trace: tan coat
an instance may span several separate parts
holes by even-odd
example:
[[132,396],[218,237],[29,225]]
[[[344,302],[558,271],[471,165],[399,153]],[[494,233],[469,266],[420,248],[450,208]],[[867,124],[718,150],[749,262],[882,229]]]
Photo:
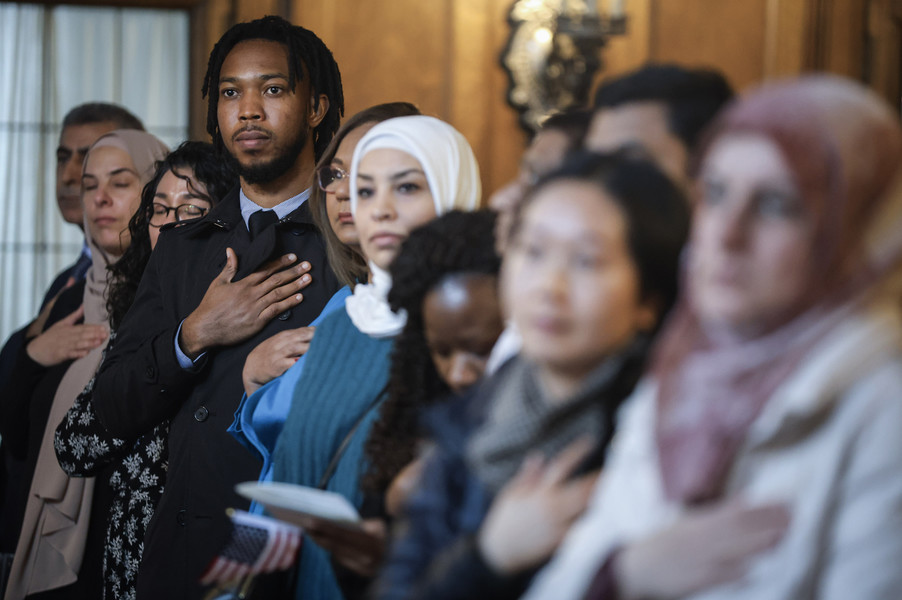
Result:
[[[750,504],[784,502],[791,512],[791,526],[779,545],[756,558],[744,579],[692,597],[697,600],[796,600],[814,598],[826,600],[878,600],[902,598],[902,321],[896,307],[885,305],[846,321],[807,356],[795,373],[775,393],[753,425],[731,471],[727,486],[727,497],[744,497]],[[639,387],[621,412],[619,429],[609,452],[607,466],[586,514],[574,526],[551,563],[536,580],[526,598],[578,599],[583,596],[597,569],[612,548],[655,532],[673,522],[684,509],[664,498],[654,437],[656,385],[648,380]]]

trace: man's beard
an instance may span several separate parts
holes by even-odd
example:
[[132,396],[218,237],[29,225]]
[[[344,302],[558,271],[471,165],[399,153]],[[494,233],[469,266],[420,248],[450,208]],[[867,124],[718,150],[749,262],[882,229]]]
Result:
[[253,185],[274,181],[286,174],[295,164],[299,156],[305,147],[309,136],[309,129],[305,123],[292,145],[285,149],[279,154],[267,162],[249,165],[242,165],[234,155],[227,151],[226,155],[231,166],[246,183]]

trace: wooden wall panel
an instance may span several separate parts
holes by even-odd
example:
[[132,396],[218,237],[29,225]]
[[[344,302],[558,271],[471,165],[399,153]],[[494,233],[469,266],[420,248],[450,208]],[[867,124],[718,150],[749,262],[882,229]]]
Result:
[[505,15],[510,3],[506,0],[373,0],[363,3],[352,0],[294,0],[291,20],[316,32],[332,50],[342,72],[347,116],[376,103],[401,100],[413,102],[425,113],[447,120],[460,130],[472,145],[482,170],[484,188],[489,192],[513,177],[525,137],[516,127],[516,116],[504,103],[506,79],[499,65],[498,54],[506,39]]
[[[416,103],[424,112],[450,121],[469,139],[479,160],[487,195],[514,176],[526,139],[505,99],[508,81],[498,59],[509,33],[506,16],[514,0],[205,0],[193,10],[192,87],[192,136],[204,139],[205,104],[200,101],[199,89],[208,54],[216,40],[232,23],[272,12],[315,31],[333,51],[343,73],[347,115],[378,102],[405,100]],[[650,60],[718,67],[739,90],[767,78],[787,76],[818,68],[863,78],[898,106],[902,36],[902,0],[627,0],[628,34],[613,38],[603,50],[603,69],[598,80],[627,72]],[[616,0],[597,0],[603,11]]]
[[763,74],[765,78],[787,77],[807,70],[812,60],[811,51],[814,41],[811,32],[806,25],[812,17],[813,9],[811,0],[768,0],[766,10],[765,40]]
[[452,33],[447,23],[449,0],[439,0],[432,2],[400,2],[381,0],[362,3],[354,0],[332,0],[328,9],[312,6],[318,3],[306,0],[295,2],[292,21],[315,31],[332,51],[341,69],[347,116],[375,103],[402,100],[414,102],[426,112],[439,114],[449,93],[450,83],[446,61]]
[[[656,0],[651,13],[651,41],[650,58],[659,61],[677,62],[682,64],[717,67],[724,71],[733,85],[742,88],[761,80],[764,75],[765,32],[767,0],[683,0],[676,2],[669,0]],[[803,0],[789,0],[799,2]]]
[[506,102],[508,79],[500,64],[500,53],[506,42],[507,34],[506,17],[510,4],[508,0],[466,0],[454,3],[453,27],[454,33],[450,67],[453,79],[449,112],[445,115],[470,141],[481,167],[485,195],[500,187],[515,175],[527,139],[517,123],[517,114]]
[[870,52],[867,58],[867,67],[868,81],[882,96],[886,98],[898,109],[902,108],[902,69],[899,64],[902,60],[902,0],[871,0],[868,9],[868,45]]
[[241,22],[253,20],[268,15],[280,15],[282,7],[280,0],[255,0],[252,2],[244,1],[234,2],[235,22]]
[[[654,0],[630,0],[627,5],[628,17],[626,35],[613,37],[603,51],[603,71],[598,78],[614,77],[642,66],[651,57],[651,28],[652,22],[651,17]],[[614,1],[601,2],[602,7],[610,7]]]
[[866,34],[866,0],[833,0],[822,3],[818,30],[822,33],[817,40],[818,55],[814,67],[820,70],[824,70],[858,79],[863,78]]

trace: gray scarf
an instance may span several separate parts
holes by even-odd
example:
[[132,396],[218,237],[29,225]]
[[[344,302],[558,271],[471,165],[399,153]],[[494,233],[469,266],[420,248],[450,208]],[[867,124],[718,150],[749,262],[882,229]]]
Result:
[[613,432],[613,417],[622,400],[631,392],[641,372],[648,341],[640,336],[622,352],[606,360],[589,375],[575,394],[562,402],[551,402],[536,377],[536,367],[523,357],[518,357],[497,375],[502,379],[494,386],[495,394],[488,400],[490,404],[485,422],[474,432],[467,444],[466,455],[469,466],[492,492],[496,493],[515,475],[527,454],[535,451],[551,458],[580,437],[589,436],[597,441],[601,454]]

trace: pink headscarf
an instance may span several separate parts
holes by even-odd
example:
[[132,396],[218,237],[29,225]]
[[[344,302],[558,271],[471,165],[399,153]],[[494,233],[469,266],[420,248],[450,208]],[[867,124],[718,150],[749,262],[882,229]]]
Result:
[[[736,102],[717,120],[700,154],[702,161],[716,140],[726,135],[749,133],[766,136],[779,147],[812,218],[814,234],[811,271],[800,309],[759,338],[728,341],[708,335],[698,317],[687,285],[660,339],[652,368],[659,382],[657,439],[665,493],[674,500],[692,504],[720,496],[726,477],[746,433],[771,395],[793,372],[807,352],[852,313],[887,287],[884,283],[898,275],[902,261],[902,126],[884,101],[860,85],[839,77],[819,75],[764,86]],[[683,276],[692,277],[691,266]]]

